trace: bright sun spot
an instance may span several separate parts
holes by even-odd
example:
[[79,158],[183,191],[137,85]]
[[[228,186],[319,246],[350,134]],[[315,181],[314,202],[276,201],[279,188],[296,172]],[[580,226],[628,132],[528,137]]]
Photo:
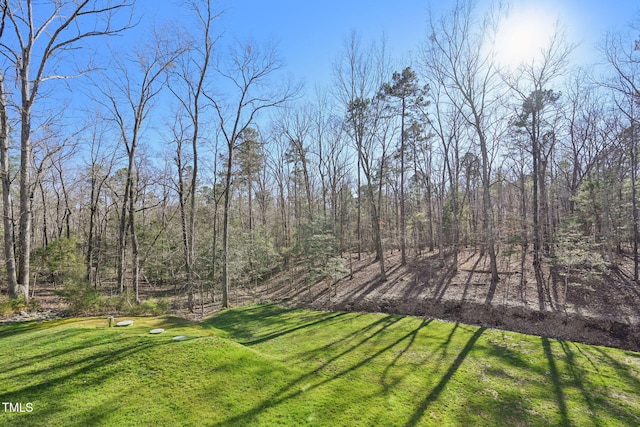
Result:
[[557,18],[538,7],[514,8],[500,25],[497,32],[495,41],[496,57],[500,64],[514,69],[523,63],[529,63],[540,55],[542,49],[547,46],[554,32]]

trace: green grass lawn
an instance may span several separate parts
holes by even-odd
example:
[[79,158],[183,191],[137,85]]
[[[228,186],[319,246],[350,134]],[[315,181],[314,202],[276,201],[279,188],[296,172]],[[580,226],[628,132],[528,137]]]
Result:
[[[640,353],[636,353],[423,319],[372,314],[322,313],[263,305],[227,311],[201,324],[174,318],[138,318],[130,328],[108,328],[105,319],[81,319],[0,326],[0,426],[248,426],[253,425],[276,426],[398,426],[411,425],[494,426],[565,425],[588,426],[640,426]],[[22,405],[23,412],[10,412],[4,402]],[[148,331],[158,326],[167,329],[162,335],[150,335]],[[185,334],[189,339],[177,343],[172,337]]]

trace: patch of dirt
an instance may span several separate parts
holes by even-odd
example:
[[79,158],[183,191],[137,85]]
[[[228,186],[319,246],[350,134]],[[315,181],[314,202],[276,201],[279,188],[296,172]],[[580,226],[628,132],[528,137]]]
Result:
[[405,266],[400,266],[400,253],[388,253],[385,260],[387,276],[386,282],[379,281],[379,264],[368,255],[353,263],[353,276],[345,278],[334,284],[322,283],[307,287],[300,279],[304,274],[303,270],[284,273],[273,279],[267,300],[295,307],[302,307],[328,311],[377,312],[433,318],[512,331],[553,338],[640,351],[640,287],[631,280],[629,261],[606,275],[587,270],[567,277],[548,266],[543,267],[541,277],[536,277],[530,259],[523,260],[517,255],[499,258],[500,282],[491,286],[487,256],[468,250],[459,254],[459,268],[454,272],[451,254],[440,261],[436,253],[428,253],[410,260]]

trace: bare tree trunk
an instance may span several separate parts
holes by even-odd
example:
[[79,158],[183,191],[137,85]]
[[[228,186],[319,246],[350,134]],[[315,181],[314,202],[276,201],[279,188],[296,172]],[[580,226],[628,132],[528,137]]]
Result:
[[490,191],[490,168],[485,137],[482,131],[478,129],[478,131],[480,138],[480,144],[482,156],[482,173],[483,195],[483,206],[485,227],[487,236],[486,237],[490,261],[491,281],[492,283],[496,283],[499,279],[495,247],[493,223],[492,205]]
[[230,282],[228,266],[229,266],[229,231],[230,207],[232,178],[233,154],[235,141],[232,141],[228,146],[228,151],[227,164],[225,176],[225,190],[223,216],[223,264],[222,299],[222,308],[229,308],[229,298]]
[[31,220],[32,222],[30,195],[31,179],[31,166],[32,150],[30,134],[31,134],[31,107],[27,98],[27,94],[29,90],[28,78],[26,74],[20,77],[24,80],[23,87],[23,103],[26,104],[22,109],[21,144],[20,178],[19,221],[19,254],[18,261],[17,294],[29,299],[30,264],[31,240]]
[[380,181],[380,187],[378,190],[378,200],[377,202],[373,191],[374,185],[371,179],[371,174],[365,173],[367,180],[367,195],[370,201],[371,207],[371,215],[372,227],[374,235],[374,241],[376,253],[376,261],[378,261],[380,270],[380,281],[387,281],[384,256],[381,234],[379,211],[381,201],[382,187],[381,189],[382,178]]
[[[139,292],[139,276],[140,274],[139,269],[140,265],[139,256],[139,249],[138,242],[135,219],[135,207],[136,197],[134,193],[134,189],[138,185],[134,186],[132,182],[129,188],[130,193],[129,196],[129,219],[128,224],[130,231],[132,246],[132,253],[133,257],[132,262],[132,283],[134,291],[136,303],[140,303]],[[139,181],[136,178],[136,183]]]
[[92,274],[94,261],[94,237],[95,219],[97,211],[96,190],[96,181],[92,170],[90,197],[90,206],[87,242],[86,265],[86,270],[85,277],[89,284],[93,283],[95,288],[97,288],[97,281],[93,282],[94,275]]
[[129,206],[129,199],[131,192],[132,181],[133,157],[135,154],[135,144],[132,148],[128,149],[128,153],[129,157],[126,180],[123,195],[119,226],[118,243],[117,279],[117,285],[120,293],[124,292],[125,288],[126,258],[126,245],[128,225],[127,220],[127,213]]
[[632,206],[633,232],[633,250],[634,272],[634,282],[638,283],[640,274],[639,269],[640,269],[639,250],[638,252],[640,236],[638,223],[639,219],[637,197],[637,169],[638,165],[637,154],[637,149],[636,145],[634,124],[632,120],[631,129],[631,142],[630,140],[631,164]]
[[[95,224],[99,221],[99,213],[98,209],[103,187],[106,181],[110,176],[114,161],[113,156],[109,161],[106,168],[100,177],[98,175],[103,162],[107,160],[106,157],[98,158],[100,147],[101,137],[94,133],[91,148],[91,163],[89,167],[90,179],[90,193],[89,220],[87,240],[86,265],[86,272],[85,276],[89,284],[93,284],[96,289],[98,285],[98,269],[100,257],[95,257],[96,248],[95,243],[96,228],[98,228],[98,236],[102,234],[99,230],[99,224]],[[94,263],[96,265],[94,273]]]
[[400,161],[400,221],[401,265],[406,265],[406,206],[404,189],[405,187],[405,128],[406,103],[406,99],[403,97],[401,101],[402,102],[401,111],[401,128]]
[[9,174],[9,149],[8,145],[9,129],[7,113],[7,100],[4,87],[4,74],[0,71],[0,179],[2,183],[3,217],[4,257],[7,276],[8,291],[10,298],[16,298],[18,294],[14,248],[15,242],[12,210],[11,209],[12,204],[10,186],[11,182]]
[[190,237],[192,232],[191,221],[192,215],[187,216],[186,205],[186,199],[193,196],[188,194],[193,192],[193,188],[188,191],[185,189],[184,176],[184,169],[182,157],[182,135],[176,135],[176,143],[177,143],[175,160],[177,169],[178,185],[178,197],[181,229],[182,235],[184,266],[186,275],[187,287],[188,308],[192,313],[194,308],[193,298],[192,275],[192,238]]
[[40,190],[42,203],[43,213],[43,231],[42,229],[43,237],[43,247],[47,247],[49,242],[48,241],[48,212],[46,199],[46,195],[43,184],[42,180],[39,180],[38,183]]

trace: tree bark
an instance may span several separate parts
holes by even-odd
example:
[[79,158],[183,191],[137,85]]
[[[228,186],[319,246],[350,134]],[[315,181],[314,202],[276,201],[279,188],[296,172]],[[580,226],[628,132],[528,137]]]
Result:
[[7,277],[8,291],[10,298],[17,298],[18,294],[16,270],[14,246],[15,242],[13,219],[11,206],[12,206],[10,185],[11,185],[9,166],[9,149],[8,145],[9,133],[9,129],[7,113],[7,100],[4,87],[4,75],[0,71],[0,179],[2,183],[3,217],[4,258]]

